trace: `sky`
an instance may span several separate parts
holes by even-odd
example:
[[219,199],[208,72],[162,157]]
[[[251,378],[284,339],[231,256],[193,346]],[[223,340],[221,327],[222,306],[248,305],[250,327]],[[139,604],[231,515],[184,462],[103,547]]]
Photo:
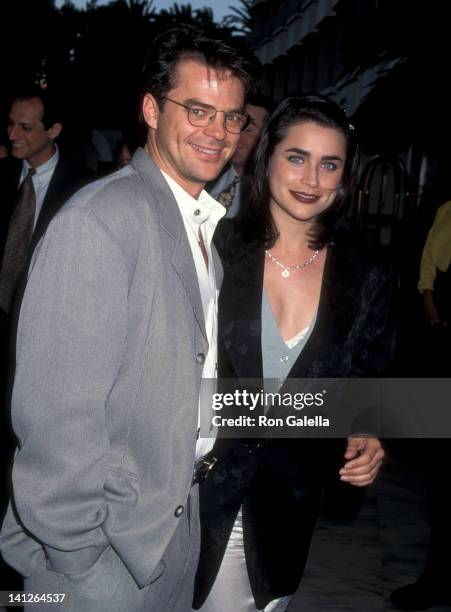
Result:
[[[229,7],[239,7],[240,5],[239,0],[177,0],[178,5],[190,3],[193,9],[203,8],[207,6],[213,9],[214,16],[215,20],[219,22],[225,14],[230,14],[231,12]],[[174,4],[174,0],[154,0],[154,6],[156,10],[166,9]],[[77,7],[84,8],[86,4],[86,0],[72,0]],[[64,0],[57,0],[56,4],[59,8],[64,2]],[[108,0],[98,0],[99,5],[108,3]]]

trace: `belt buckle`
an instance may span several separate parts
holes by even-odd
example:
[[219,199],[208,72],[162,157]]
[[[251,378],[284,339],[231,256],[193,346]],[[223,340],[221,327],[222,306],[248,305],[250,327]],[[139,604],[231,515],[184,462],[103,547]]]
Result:
[[197,461],[195,464],[192,482],[192,485],[197,484],[201,484],[207,477],[209,473],[214,466],[217,462],[217,458],[213,456],[207,458],[203,458]]

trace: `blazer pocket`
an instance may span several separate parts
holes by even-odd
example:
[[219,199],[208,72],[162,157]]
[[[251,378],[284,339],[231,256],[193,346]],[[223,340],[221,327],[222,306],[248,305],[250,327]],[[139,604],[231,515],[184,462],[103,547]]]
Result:
[[149,585],[153,584],[155,582],[163,575],[166,570],[166,565],[165,560],[161,559],[158,563],[156,568],[152,574],[150,578]]
[[107,468],[106,478],[104,485],[105,498],[108,505],[119,503],[120,504],[132,505],[136,504],[139,496],[139,480],[136,474],[121,469],[113,468]]
[[111,546],[107,546],[94,564],[89,569],[79,573],[63,574],[64,581],[63,590],[66,584],[70,591],[73,589],[77,592],[83,593],[85,599],[103,599],[101,600],[113,599],[121,582],[121,571],[122,563],[117,554]]
[[121,468],[107,467],[107,472],[114,475],[119,476],[124,476],[134,480],[138,480],[138,475],[135,473]]

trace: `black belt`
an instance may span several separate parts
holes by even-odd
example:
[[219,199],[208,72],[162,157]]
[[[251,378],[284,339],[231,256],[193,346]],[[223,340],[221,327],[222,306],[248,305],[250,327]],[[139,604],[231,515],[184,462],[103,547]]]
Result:
[[195,462],[193,476],[192,481],[192,485],[197,484],[201,484],[207,477],[211,470],[217,462],[217,458],[211,455],[208,455]]

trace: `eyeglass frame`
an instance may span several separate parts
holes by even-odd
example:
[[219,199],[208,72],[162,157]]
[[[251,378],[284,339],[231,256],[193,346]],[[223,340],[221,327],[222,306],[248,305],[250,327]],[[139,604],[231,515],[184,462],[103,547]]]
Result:
[[[200,103],[196,103],[197,105],[206,109],[210,109],[215,112],[210,118],[206,125],[198,125],[194,124],[190,118],[190,113],[193,109],[194,104],[191,106],[177,101],[164,95],[161,99],[170,101],[186,109],[187,111],[187,117],[190,124],[194,127],[207,127],[213,123],[216,118],[218,112],[224,113],[224,127],[227,132],[233,134],[241,134],[249,125],[252,119],[249,113],[242,111],[229,111],[219,110],[212,106],[206,104]],[[233,132],[227,128],[227,116],[231,114],[239,114],[246,117],[246,120],[239,132]]]

